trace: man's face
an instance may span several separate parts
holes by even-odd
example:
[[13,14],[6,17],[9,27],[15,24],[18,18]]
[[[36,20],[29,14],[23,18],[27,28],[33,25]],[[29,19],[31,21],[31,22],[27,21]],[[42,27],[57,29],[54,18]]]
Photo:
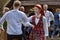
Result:
[[25,10],[25,8],[24,7],[19,8],[22,9],[20,10],[24,12]]
[[43,5],[43,9],[46,10],[48,9],[48,5]]

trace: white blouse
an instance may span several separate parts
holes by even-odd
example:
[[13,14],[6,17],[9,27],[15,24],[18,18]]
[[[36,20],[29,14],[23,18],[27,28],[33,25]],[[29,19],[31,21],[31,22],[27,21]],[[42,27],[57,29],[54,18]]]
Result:
[[59,15],[59,21],[60,19],[60,13]]
[[[43,24],[45,35],[46,36],[48,36],[48,28],[47,21],[45,16],[43,16]],[[36,17],[35,20],[36,25],[39,21],[39,18]],[[32,16],[28,18],[30,23],[31,21],[32,23],[32,17],[34,16]],[[41,16],[40,14],[39,16]]]
[[39,17],[42,15],[38,15],[35,19],[36,26],[37,25],[39,21]]
[[39,18],[35,18],[35,20],[36,26],[38,24],[39,20]]

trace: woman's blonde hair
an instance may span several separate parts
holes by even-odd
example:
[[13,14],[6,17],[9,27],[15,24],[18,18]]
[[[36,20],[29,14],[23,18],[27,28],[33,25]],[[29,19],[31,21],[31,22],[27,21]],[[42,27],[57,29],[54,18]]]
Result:
[[60,11],[60,8],[58,8],[57,7],[56,12]]

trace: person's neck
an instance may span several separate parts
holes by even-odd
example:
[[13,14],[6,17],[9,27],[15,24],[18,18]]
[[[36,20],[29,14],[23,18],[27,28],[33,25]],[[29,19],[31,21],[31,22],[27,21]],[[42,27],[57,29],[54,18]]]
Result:
[[44,12],[45,14],[47,10],[44,10]]
[[19,8],[12,8],[15,10],[19,10]]
[[36,13],[36,16],[39,16],[40,14],[41,13]]
[[43,10],[46,12],[48,10]]

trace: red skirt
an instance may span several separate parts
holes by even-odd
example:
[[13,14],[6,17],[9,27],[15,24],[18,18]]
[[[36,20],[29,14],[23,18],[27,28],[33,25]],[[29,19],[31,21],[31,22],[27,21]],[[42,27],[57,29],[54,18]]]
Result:
[[35,27],[37,28],[32,29],[31,34],[30,32],[29,40],[45,40],[44,32],[43,28]]

